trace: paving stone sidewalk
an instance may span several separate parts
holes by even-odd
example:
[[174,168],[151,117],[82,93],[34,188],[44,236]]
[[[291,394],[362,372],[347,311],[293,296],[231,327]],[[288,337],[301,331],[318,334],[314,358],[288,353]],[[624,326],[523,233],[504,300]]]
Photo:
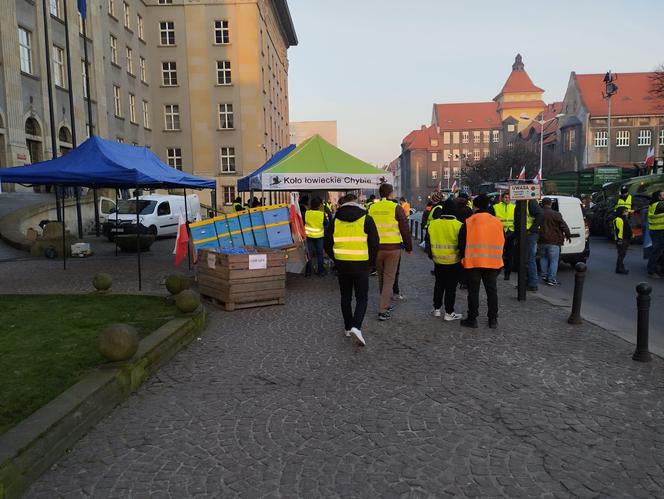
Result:
[[[430,316],[432,279],[428,260],[420,252],[402,261],[402,287],[409,300],[398,304],[392,321],[380,324],[375,317],[377,282],[372,280],[370,311],[364,329],[367,347],[360,350],[342,335],[336,278],[289,278],[286,306],[213,313],[206,333],[157,373],[135,395],[101,422],[28,491],[29,498],[128,497],[588,497],[660,497],[664,496],[664,364],[659,358],[646,365],[631,361],[632,346],[594,326],[567,326],[567,312],[535,299],[519,304],[512,286],[500,281],[501,311],[499,330],[489,330],[484,319],[475,331]],[[465,312],[465,291],[457,296],[458,310]]]

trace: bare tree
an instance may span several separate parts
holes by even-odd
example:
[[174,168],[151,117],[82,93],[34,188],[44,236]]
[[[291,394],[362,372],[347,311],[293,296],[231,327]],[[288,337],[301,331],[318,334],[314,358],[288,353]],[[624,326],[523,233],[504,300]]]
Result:
[[664,64],[660,64],[655,70],[653,74],[650,77],[651,87],[650,91],[651,95],[658,99],[664,99]]
[[539,167],[539,151],[535,152],[525,144],[521,143],[517,143],[511,148],[504,148],[497,152],[496,157],[487,157],[462,169],[462,183],[469,186],[473,192],[476,192],[480,184],[490,182],[495,182],[508,179],[511,168],[513,177],[518,176],[522,167],[526,167],[526,172],[527,178],[531,178],[535,176]]

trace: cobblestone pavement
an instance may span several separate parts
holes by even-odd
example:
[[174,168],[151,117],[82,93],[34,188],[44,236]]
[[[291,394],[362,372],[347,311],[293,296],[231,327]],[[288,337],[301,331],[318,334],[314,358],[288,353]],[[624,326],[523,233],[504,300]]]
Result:
[[[206,333],[158,372],[141,389],[94,428],[28,491],[27,498],[81,497],[315,497],[662,497],[664,493],[664,364],[659,358],[646,365],[631,361],[633,346],[591,325],[576,327],[566,325],[567,311],[533,299],[521,305],[512,298],[516,291],[501,281],[501,314],[499,330],[489,330],[483,320],[475,331],[429,316],[432,281],[429,264],[421,253],[403,260],[402,289],[409,299],[398,305],[392,321],[381,324],[375,318],[376,279],[372,280],[372,301],[365,327],[366,349],[357,348],[342,334],[336,279],[289,277],[286,306],[213,313]],[[465,304],[465,292],[461,292],[456,303]]]

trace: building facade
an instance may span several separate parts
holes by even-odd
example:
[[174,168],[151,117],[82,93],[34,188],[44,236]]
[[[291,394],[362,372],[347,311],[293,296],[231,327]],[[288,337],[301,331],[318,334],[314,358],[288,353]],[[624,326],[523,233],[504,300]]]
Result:
[[[46,16],[41,1],[8,0],[8,8],[0,18],[0,167],[27,164],[52,157],[45,47],[46,36],[51,56],[54,119],[59,153],[71,148],[74,128],[78,144],[88,136],[85,73],[89,71],[93,134],[127,143],[148,146],[169,165],[200,175],[217,179],[218,205],[229,202],[235,195],[236,180],[261,165],[272,154],[289,143],[287,48],[298,43],[286,0],[204,0],[194,3],[183,0],[104,0],[88,3],[85,39],[82,35],[76,0],[47,0]],[[67,76],[67,58],[65,40],[65,6],[68,17],[72,81]],[[75,115],[72,125],[69,110],[69,91],[73,98]],[[87,42],[89,65],[82,63]],[[202,202],[210,202],[209,193],[203,190]]]
[[577,74],[572,71],[561,110],[566,115],[561,118],[557,139],[562,171],[575,171],[609,164],[626,168],[640,167],[644,162],[651,147],[656,157],[664,157],[664,99],[657,99],[651,92],[651,73],[619,73],[616,82],[618,89],[611,102],[611,125],[609,134],[608,102],[604,95],[605,87],[604,74]]

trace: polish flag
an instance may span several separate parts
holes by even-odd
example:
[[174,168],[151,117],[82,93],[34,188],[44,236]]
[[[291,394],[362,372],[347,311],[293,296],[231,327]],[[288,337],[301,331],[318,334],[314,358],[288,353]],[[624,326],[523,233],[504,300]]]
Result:
[[175,266],[179,266],[186,257],[188,249],[189,235],[188,235],[186,223],[184,217],[180,214],[178,229],[175,246],[173,253],[175,256]]
[[525,180],[526,178],[526,171],[525,166],[524,166],[519,174],[517,178],[519,180]]
[[541,166],[536,175],[533,179],[533,182],[537,184],[539,184],[542,180],[542,173]]
[[654,165],[655,154],[654,147],[650,147],[647,152],[646,157],[644,164],[644,166],[648,168],[652,168]]
[[454,193],[456,192],[458,188],[457,181],[455,180],[452,185],[451,190],[452,193]]

